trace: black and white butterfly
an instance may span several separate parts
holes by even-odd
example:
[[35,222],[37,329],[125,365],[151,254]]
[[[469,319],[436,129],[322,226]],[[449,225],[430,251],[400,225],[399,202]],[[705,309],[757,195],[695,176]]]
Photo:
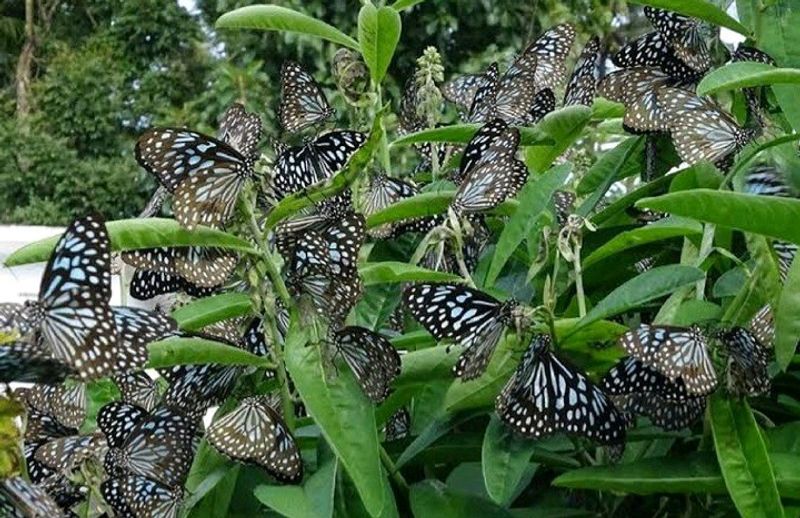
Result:
[[385,337],[366,328],[354,326],[348,326],[336,331],[334,339],[334,346],[336,353],[341,355],[352,371],[357,381],[366,395],[374,402],[381,403],[391,392],[390,385],[400,373],[400,357],[398,352]]
[[596,37],[592,37],[587,43],[577,61],[572,75],[567,86],[564,101],[564,106],[577,105],[592,106],[595,95],[597,83],[597,68],[600,55],[600,40]]
[[52,498],[42,489],[32,484],[20,476],[11,476],[0,481],[0,514],[8,518],[55,517],[63,516],[64,512]]
[[576,199],[576,194],[566,191],[559,190],[554,192],[553,199],[555,209],[556,219],[559,227],[563,227],[567,224],[569,216],[573,211]]
[[536,40],[528,46],[514,62],[507,73],[511,75],[522,74],[533,74],[533,79],[537,89],[555,89],[563,84],[566,80],[565,60],[573,46],[576,34],[574,27],[568,24],[560,24],[549,29]]
[[132,475],[121,475],[123,476],[108,478],[102,483],[100,489],[104,500],[114,512],[115,516],[137,518],[157,517],[162,518],[178,518],[183,495],[183,488],[170,488],[144,476]]
[[[464,179],[459,186],[451,205],[456,214],[462,215],[490,210],[509,198],[515,196],[527,180],[528,170],[524,162],[517,159],[515,155],[519,145],[520,134],[517,128],[507,128],[486,144],[482,143],[487,134],[479,131],[468,145],[462,161],[467,161],[467,165],[461,168]],[[480,150],[475,156],[467,154],[471,147]],[[493,128],[501,127],[497,119],[488,124]],[[476,139],[481,139],[480,145],[473,145]]]
[[281,100],[278,115],[281,126],[287,131],[298,132],[321,123],[334,116],[335,111],[328,103],[321,89],[312,76],[297,63],[292,61],[288,61],[283,64],[281,71]]
[[297,445],[290,431],[277,411],[271,407],[266,395],[244,398],[234,410],[213,422],[207,430],[206,439],[216,449],[236,461],[257,465],[282,482],[297,483],[301,481],[303,476],[303,465]]
[[384,428],[384,437],[386,442],[390,442],[403,439],[409,435],[411,424],[411,417],[407,409],[404,407],[395,412],[388,420]]
[[[750,115],[763,127],[765,123],[762,112],[767,108],[768,104],[762,88],[745,88],[741,91],[744,94]],[[756,48],[740,44],[731,56],[731,62],[753,62],[762,63],[767,65],[776,66],[774,59],[766,53]]]
[[668,11],[645,6],[644,13],[656,30],[662,35],[676,55],[681,61],[693,69],[701,73],[707,71],[711,65],[711,57],[701,32],[699,22],[692,18]]
[[74,368],[62,361],[52,357],[44,348],[30,340],[20,340],[0,345],[0,383],[22,382],[45,383],[61,383],[67,377],[75,374]]
[[518,367],[496,400],[496,410],[501,420],[518,433],[526,437],[539,438],[560,432],[585,437],[604,445],[619,445],[625,442],[626,423],[624,418],[604,393],[583,374],[565,363],[550,351],[551,341],[549,335],[538,335],[533,338]]
[[205,288],[217,287],[225,282],[233,271],[238,261],[237,255],[232,252],[215,248],[199,247],[164,247],[130,250],[122,253],[121,257],[124,262],[136,268],[162,273],[174,275],[184,279],[193,285]]
[[271,345],[265,334],[264,323],[261,318],[253,318],[248,325],[242,338],[243,347],[250,352],[256,355],[264,357],[268,356]]
[[670,77],[656,69],[643,67],[636,67],[614,71],[602,78],[598,85],[598,95],[610,100],[623,104],[626,110],[623,121],[624,128],[633,133],[648,133],[668,131],[669,115],[666,111],[666,106],[659,100],[658,91],[663,88],[672,85],[673,81]]
[[[146,477],[172,488],[181,487],[185,481],[192,463],[196,446],[196,424],[192,418],[172,408],[161,406],[149,415],[143,416],[132,426],[128,430],[127,421],[116,423],[112,433],[120,433],[116,437],[110,438],[110,433],[101,427],[106,436],[109,447],[104,463],[112,475],[131,474]],[[124,431],[129,432],[123,438]],[[129,419],[126,413],[124,419]]]
[[454,367],[454,375],[465,381],[479,377],[484,372],[499,341],[506,327],[514,323],[514,310],[517,306],[516,301],[502,302],[482,292],[461,285],[434,283],[417,283],[404,290],[403,297],[405,306],[418,322],[439,341],[444,340],[451,340],[465,348]]
[[118,351],[116,355],[114,373],[126,373],[144,368],[148,358],[148,344],[178,334],[178,324],[174,319],[161,313],[140,308],[126,307],[111,307],[118,340]]
[[[419,190],[415,184],[396,178],[390,177],[384,174],[376,174],[371,178],[370,185],[364,199],[364,214],[368,217],[403,199],[410,198],[418,194]],[[388,224],[368,230],[371,236],[379,239],[383,239],[392,236],[395,225]]]
[[162,372],[163,377],[167,380],[168,386],[163,396],[163,402],[168,405],[196,418],[202,417],[208,408],[222,403],[232,392],[239,377],[243,371],[242,367],[236,366],[213,364],[196,364],[194,365],[179,365]]
[[87,403],[86,386],[82,383],[76,383],[71,385],[34,385],[28,388],[18,389],[17,393],[22,397],[26,407],[40,413],[48,415],[55,419],[59,424],[66,428],[80,428],[87,416]]
[[122,402],[129,403],[138,406],[149,412],[153,410],[157,404],[159,399],[159,392],[155,381],[144,371],[133,371],[113,377],[113,380],[119,389],[121,394]]
[[[728,353],[728,389],[735,394],[751,396],[762,395],[770,391],[771,383],[768,371],[768,367],[773,355],[769,344],[764,344],[757,338],[756,334],[745,328],[736,326],[720,332],[718,336]],[[757,315],[756,322],[751,322],[751,326],[756,327],[763,324],[757,319],[763,318]]]
[[626,332],[620,339],[620,344],[629,354],[648,366],[652,367],[673,381],[682,379],[688,393],[695,396],[708,395],[715,389],[717,381],[716,374],[708,353],[706,338],[697,327],[688,328],[642,324],[637,329]]
[[98,215],[90,215],[73,221],[58,241],[43,274],[38,300],[26,302],[26,316],[33,330],[40,336],[51,355],[75,368],[82,380],[98,379],[113,370],[117,348],[117,336],[109,303],[111,292],[110,257],[110,243],[103,219]]
[[614,365],[602,379],[599,384],[601,389],[610,396],[623,396],[631,394],[648,394],[669,401],[683,401],[692,397],[688,392],[682,378],[672,380],[654,368],[647,365],[633,356],[627,356]]
[[95,457],[99,458],[105,447],[105,439],[102,433],[97,434],[77,435],[56,438],[46,442],[38,447],[34,454],[34,458],[49,469],[65,475],[69,475],[88,459]]
[[272,190],[278,200],[332,177],[344,167],[352,156],[366,141],[366,134],[354,131],[343,130],[328,132],[303,145],[290,147],[278,156],[274,169],[274,176],[272,180]]
[[179,276],[166,273],[147,270],[137,269],[134,273],[130,283],[129,291],[131,296],[138,300],[148,300],[160,295],[179,292],[185,293],[191,297],[198,298],[210,296],[219,290],[219,286],[209,287],[201,287],[194,284]]
[[703,72],[696,70],[683,62],[678,56],[665,37],[657,31],[643,35],[629,43],[612,56],[612,62],[617,66],[625,69],[643,67],[657,69],[676,81],[689,84],[697,81],[702,77]]
[[684,90],[676,88],[663,88],[657,93],[659,103],[665,107],[668,114],[668,123],[672,140],[681,159],[691,165],[704,161],[712,162],[723,170],[731,166],[734,155],[756,137],[753,128],[742,128],[731,116],[720,108],[710,99],[702,98]]
[[707,396],[690,397],[681,401],[667,400],[651,393],[635,393],[622,396],[611,397],[619,409],[623,412],[646,417],[650,420],[652,424],[666,431],[677,431],[691,426],[703,416],[707,403]]

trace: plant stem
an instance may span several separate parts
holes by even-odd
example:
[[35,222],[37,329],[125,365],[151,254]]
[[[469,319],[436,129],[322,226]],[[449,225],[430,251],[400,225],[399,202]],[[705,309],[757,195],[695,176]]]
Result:
[[[715,225],[711,224],[705,224],[701,244],[695,264],[699,268],[706,259],[707,259],[713,249],[713,245],[715,230]],[[697,282],[696,287],[696,300],[703,300],[705,291],[706,279],[705,277]]]
[[586,308],[585,297],[582,278],[581,251],[581,243],[579,237],[575,242],[573,253],[573,263],[575,275],[576,294],[578,305],[579,315],[582,319],[586,314]]
[[271,254],[267,245],[262,231],[259,226],[251,203],[245,203],[248,218],[251,232],[262,255],[271,282],[282,302],[288,308],[291,303],[291,298],[282,277],[271,258]]
[[380,457],[384,465],[395,484],[407,494],[409,490],[409,486],[382,445],[379,448]]

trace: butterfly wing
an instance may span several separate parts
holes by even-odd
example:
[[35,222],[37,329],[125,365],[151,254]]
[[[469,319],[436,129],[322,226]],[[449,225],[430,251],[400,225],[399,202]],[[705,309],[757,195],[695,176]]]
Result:
[[771,347],[774,345],[775,331],[774,316],[771,306],[768,304],[761,308],[751,320],[748,326],[751,332],[759,342],[766,347]]
[[311,75],[307,72],[296,62],[288,61],[283,64],[281,72],[281,102],[278,112],[280,124],[286,130],[292,132],[298,132],[310,127],[321,123],[333,116],[335,112],[328,103],[318,84]]
[[178,330],[177,322],[172,318],[155,311],[129,307],[113,307],[112,312],[118,338],[120,352],[117,356],[115,366],[115,372],[124,373],[142,369],[148,361],[148,345],[153,342],[174,335]]
[[627,356],[614,365],[602,379],[599,386],[607,394],[613,396],[619,396],[639,393],[656,395],[661,398],[670,401],[683,401],[690,398],[683,381],[679,379],[672,381],[655,369],[646,365],[632,356]]
[[591,106],[593,102],[595,94],[597,81],[597,64],[599,59],[600,45],[599,37],[592,37],[584,48],[575,66],[575,68],[567,86],[564,101],[564,106],[577,105]]
[[678,58],[687,65],[700,72],[707,70],[711,64],[711,58],[706,45],[699,31],[699,26],[696,20],[673,12],[646,6],[644,10],[646,17],[669,44]]
[[123,402],[138,406],[149,412],[153,410],[158,402],[159,394],[154,380],[144,371],[134,371],[116,376],[112,379],[119,389],[122,397]]
[[225,142],[245,158],[251,168],[259,156],[258,145],[262,135],[262,125],[260,117],[254,113],[248,113],[242,104],[234,102],[225,112],[220,121],[218,136],[219,140]]
[[497,63],[492,63],[484,74],[486,81],[476,92],[468,113],[467,122],[484,122],[493,118],[496,116],[496,105],[499,87],[499,72]]
[[626,129],[642,132],[667,131],[669,118],[665,107],[659,100],[658,91],[671,83],[671,78],[655,69],[637,67],[629,69],[619,70],[605,76],[598,85],[598,94],[610,100],[624,104],[626,108],[626,113],[623,121]]
[[569,53],[574,42],[576,33],[574,27],[568,24],[560,24],[549,29],[534,42],[529,45],[511,66],[508,73],[514,74],[523,73],[530,73],[534,75],[534,82],[538,88],[547,88],[554,89],[566,81],[566,73],[564,62]]
[[444,84],[441,89],[444,98],[457,105],[464,110],[469,110],[473,103],[477,92],[490,81],[485,74],[471,74],[459,76],[453,79]]
[[359,251],[365,240],[366,234],[366,221],[363,215],[353,212],[343,218],[330,227],[323,237],[325,241],[331,274],[335,276],[343,275],[348,276],[355,275]]
[[353,372],[364,393],[374,402],[380,403],[389,395],[391,382],[400,374],[400,357],[397,351],[386,338],[365,328],[349,326],[337,331],[335,341],[335,346]]
[[198,298],[208,296],[215,293],[219,287],[200,287],[193,284],[180,277],[166,273],[137,269],[134,273],[130,285],[130,295],[137,300],[148,300],[154,297],[165,294],[179,292],[183,292],[192,297]]
[[63,511],[47,492],[19,476],[11,476],[0,481],[0,510],[4,516],[15,517],[54,517],[63,516]]
[[728,374],[730,388],[733,393],[742,395],[757,396],[769,392],[771,385],[770,377],[768,371],[768,365],[772,358],[771,349],[767,349],[749,330],[741,327],[735,327],[722,333],[720,337],[729,355],[728,364],[729,369]]
[[526,124],[534,124],[538,122],[548,114],[554,110],[556,105],[555,96],[552,90],[548,88],[540,89],[536,96],[535,96],[533,105],[527,115]]
[[138,424],[144,421],[149,415],[148,411],[134,404],[117,401],[112,401],[101,408],[98,413],[97,418],[97,423],[98,427],[103,433],[110,448],[121,448],[127,439]]

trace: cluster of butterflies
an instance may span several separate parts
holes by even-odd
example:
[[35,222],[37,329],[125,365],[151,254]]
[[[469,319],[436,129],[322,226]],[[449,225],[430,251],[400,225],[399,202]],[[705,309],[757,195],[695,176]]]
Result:
[[[145,372],[148,343],[173,336],[202,336],[267,357],[289,328],[289,309],[279,302],[274,317],[280,336],[265,335],[262,319],[222,321],[193,334],[182,330],[172,318],[155,311],[110,306],[112,251],[104,221],[96,214],[74,220],[59,241],[45,268],[38,299],[22,305],[0,305],[0,325],[16,339],[0,349],[0,382],[23,381],[36,384],[18,395],[26,407],[25,452],[30,480],[15,476],[0,483],[0,508],[11,516],[62,515],[87,497],[86,473],[99,473],[101,492],[108,510],[118,516],[178,516],[192,459],[202,439],[233,460],[259,466],[278,481],[295,484],[303,479],[303,461],[275,394],[248,394],[204,430],[202,416],[231,397],[244,373],[270,378],[275,374],[226,364],[183,365],[161,370],[162,384]],[[755,128],[743,128],[710,100],[697,97],[689,89],[712,65],[699,25],[689,18],[648,7],[644,10],[656,30],[624,47],[612,60],[621,68],[598,81],[599,39],[589,40],[568,80],[564,63],[577,36],[570,24],[553,27],[526,48],[502,73],[495,62],[482,74],[457,77],[441,87],[444,97],[461,109],[464,121],[480,125],[466,146],[419,146],[421,171],[461,154],[447,178],[457,186],[448,212],[470,229],[460,247],[446,241],[429,250],[420,261],[429,269],[470,274],[492,234],[486,223],[487,213],[518,193],[529,177],[525,163],[518,158],[521,126],[534,124],[556,107],[555,91],[565,88],[563,105],[591,105],[597,93],[626,105],[625,128],[640,134],[668,133],[685,162],[712,161],[724,167],[755,134]],[[417,283],[404,288],[401,305],[390,319],[391,329],[403,332],[405,310],[437,339],[463,348],[452,373],[465,382],[483,375],[508,328],[530,342],[518,366],[495,402],[500,419],[519,434],[536,439],[561,431],[617,449],[625,443],[626,430],[639,415],[668,430],[689,426],[703,414],[706,398],[720,383],[708,349],[712,342],[727,360],[728,390],[740,395],[757,395],[769,390],[768,364],[773,336],[770,308],[764,308],[749,325],[709,334],[701,329],[642,324],[619,339],[628,354],[596,384],[558,355],[554,336],[528,333],[523,306],[460,284]],[[364,290],[357,265],[367,236],[377,240],[430,231],[446,223],[444,215],[405,220],[367,230],[365,217],[424,190],[422,183],[375,173],[363,192],[346,190],[272,229],[268,245],[282,258],[285,283],[302,315],[314,314],[328,324],[323,346],[350,368],[366,397],[378,404],[386,399],[401,368],[400,353],[382,333],[345,323]],[[223,114],[216,137],[181,128],[154,128],[143,133],[135,148],[136,159],[170,195],[174,219],[189,231],[200,225],[222,229],[233,222],[244,185],[255,178],[263,135],[260,117],[236,103]],[[267,181],[272,202],[304,191],[338,174],[368,139],[363,132],[321,129],[336,116],[319,84],[299,64],[288,62],[282,67],[278,119],[287,141],[315,131],[298,146],[274,140],[275,157]],[[215,248],[190,246],[126,250],[119,258],[135,270],[129,287],[132,297],[143,300],[178,292],[201,298],[230,288],[240,259],[234,252]],[[86,383],[108,377],[114,380],[122,397],[100,408],[94,433],[81,433],[86,417]],[[400,104],[400,129],[406,133],[425,129],[414,82],[409,81]],[[757,194],[787,195],[773,170],[751,173],[748,188]],[[412,414],[403,407],[385,424],[386,441],[407,435]],[[564,225],[576,195],[560,191],[554,200],[560,225]],[[733,59],[768,60],[759,50],[740,47]],[[745,92],[755,119],[761,102],[760,91]],[[775,243],[779,256],[791,261],[792,245]]]

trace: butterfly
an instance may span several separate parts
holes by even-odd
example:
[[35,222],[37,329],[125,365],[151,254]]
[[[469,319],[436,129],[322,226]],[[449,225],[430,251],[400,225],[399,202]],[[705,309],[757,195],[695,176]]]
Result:
[[236,461],[258,465],[281,482],[296,483],[301,482],[303,475],[303,465],[298,448],[293,436],[281,417],[268,403],[268,399],[262,396],[244,398],[234,410],[213,422],[207,430],[206,439],[216,449]]
[[707,400],[706,396],[690,397],[682,401],[672,401],[664,399],[655,394],[641,393],[635,393],[622,396],[612,397],[620,411],[632,414],[646,416],[652,424],[666,431],[676,431],[689,427],[702,417],[705,411]]
[[559,190],[554,192],[553,198],[557,222],[560,227],[563,227],[567,224],[569,215],[571,214],[576,200],[576,195],[573,193]]
[[620,339],[620,344],[629,354],[648,366],[652,367],[673,381],[680,379],[685,385],[687,392],[691,395],[709,395],[716,386],[716,374],[708,354],[706,338],[697,327],[687,328],[642,324],[636,329],[625,333]]
[[211,288],[219,286],[227,280],[233,271],[238,261],[236,254],[221,249],[191,246],[193,247],[170,247],[139,249],[126,251],[121,254],[121,259],[126,263],[135,268],[179,276],[195,286],[206,288]]
[[9,518],[50,517],[56,517],[65,515],[58,505],[46,492],[19,476],[11,476],[0,481],[0,514]]
[[[769,363],[772,359],[772,349],[758,340],[755,334],[743,327],[733,327],[719,333],[718,336],[728,353],[728,387],[734,394],[756,396],[769,392],[771,384],[768,369]],[[754,327],[761,325],[758,321],[750,325]],[[756,319],[761,317],[756,315]]]
[[50,469],[65,475],[72,473],[77,467],[105,448],[105,439],[102,433],[85,435],[75,435],[53,439],[39,446],[35,451],[34,459]]
[[419,323],[439,341],[447,339],[452,340],[465,349],[454,367],[454,375],[465,381],[479,377],[484,372],[505,328],[514,322],[514,311],[517,306],[517,301],[501,302],[483,292],[460,285],[436,283],[420,283],[409,286],[403,293],[404,305]]
[[330,131],[301,146],[290,147],[278,156],[274,169],[274,176],[272,180],[272,189],[277,199],[281,199],[291,194],[328,179],[341,170],[347,163],[353,154],[365,144],[367,136],[363,133],[352,131]]
[[384,429],[385,442],[391,442],[405,438],[409,434],[411,423],[411,418],[407,408],[401,408],[389,418]]
[[565,106],[577,105],[592,106],[595,94],[597,82],[597,66],[600,55],[600,42],[598,37],[592,37],[587,43],[577,61],[572,75],[567,86],[564,101]]
[[62,383],[66,377],[76,374],[74,369],[69,365],[57,359],[53,358],[38,344],[23,340],[0,344],[0,383],[22,382],[45,383]]
[[253,318],[249,323],[242,339],[243,347],[250,352],[256,355],[264,357],[269,355],[270,344],[265,335],[264,324],[262,318]]
[[147,270],[137,269],[134,273],[130,283],[130,296],[138,300],[148,300],[154,297],[170,293],[181,292],[185,293],[191,297],[198,298],[210,296],[218,291],[219,287],[200,287],[190,282],[179,276],[166,273]]
[[120,391],[123,402],[129,403],[140,407],[149,412],[153,410],[158,403],[159,395],[155,381],[145,371],[132,371],[127,373],[116,376],[112,379]]
[[341,355],[352,371],[356,379],[364,392],[373,402],[379,403],[386,399],[391,392],[390,385],[400,372],[400,357],[397,351],[385,337],[366,328],[354,326],[349,326],[336,331],[334,339],[334,346],[336,353]]
[[161,373],[169,384],[163,396],[163,403],[196,418],[202,417],[209,407],[221,404],[229,396],[242,372],[242,367],[214,364],[198,364],[194,365],[177,365]]
[[125,475],[118,477],[108,478],[101,485],[101,493],[105,501],[112,509],[116,516],[139,518],[153,517],[166,518],[177,518],[183,496],[183,490],[179,488],[170,488],[146,477],[135,475]]
[[540,438],[562,431],[568,434],[582,436],[601,444],[614,445],[623,444],[625,440],[626,424],[624,418],[602,391],[583,374],[565,363],[550,351],[551,341],[549,335],[538,335],[533,338],[518,367],[497,398],[495,407],[500,419],[518,433],[530,438]]
[[[509,198],[515,196],[525,183],[529,171],[524,163],[514,157],[519,145],[520,133],[516,128],[508,128],[490,142],[476,159],[466,154],[470,149],[471,141],[462,160],[467,160],[468,164],[464,170],[464,178],[453,199],[451,206],[456,213],[460,215],[490,210]],[[472,140],[484,137],[479,131]],[[498,122],[494,120],[491,124],[495,126]]]
[[178,331],[178,326],[175,320],[159,312],[130,307],[111,307],[118,341],[118,351],[115,361],[114,373],[125,373],[144,368],[148,360],[148,351],[147,346],[152,342],[176,335]]
[[96,379],[107,375],[114,367],[117,337],[109,304],[111,293],[110,254],[110,243],[103,219],[97,214],[73,220],[57,243],[45,268],[37,301],[27,301],[25,311],[32,328],[42,337],[47,348],[53,357],[74,367],[83,381]]
[[252,167],[260,156],[258,145],[262,135],[262,123],[259,115],[247,112],[243,105],[239,103],[234,103],[224,112],[220,120],[217,138],[226,143],[242,155],[248,165]]
[[662,35],[680,61],[698,72],[704,72],[711,67],[711,57],[701,33],[699,24],[697,20],[672,12],[645,6],[644,11],[645,15],[658,32]]
[[34,385],[29,388],[19,389],[17,393],[21,396],[27,408],[32,409],[37,412],[51,416],[62,426],[68,428],[77,428],[81,426],[86,418],[87,408],[86,386],[82,383],[76,383],[70,386],[64,385]]
[[[393,178],[383,174],[375,174],[371,179],[369,188],[364,199],[364,212],[365,216],[370,216],[403,199],[411,198],[419,193],[419,191],[416,185],[397,178]],[[388,224],[368,230],[371,236],[379,239],[383,239],[392,236],[395,225]]]
[[288,61],[283,64],[281,71],[281,100],[278,112],[280,125],[287,131],[298,132],[321,123],[334,116],[335,110],[331,108],[315,79],[297,63],[292,61]]
[[642,259],[634,263],[634,269],[639,273],[643,273],[648,270],[652,269],[656,261],[656,257],[650,256]]
[[538,89],[548,88],[554,89],[566,82],[566,69],[564,63],[573,45],[576,34],[574,27],[568,24],[560,24],[549,29],[535,41],[529,45],[514,62],[507,73],[513,75],[524,73],[533,75],[533,81]]
[[[135,155],[138,163],[151,174],[174,196],[173,205],[176,220],[190,231],[200,224],[218,228],[230,219],[235,208],[236,201],[246,180],[252,176],[254,163],[258,153],[256,146],[261,136],[261,122],[240,119],[245,126],[238,132],[227,126],[223,129],[223,137],[233,138],[230,143],[192,130],[177,128],[152,128],[141,135],[135,146]],[[234,145],[242,145],[239,150]]]
[[755,137],[755,131],[751,128],[741,128],[729,113],[723,111],[711,100],[698,97],[684,90],[673,88],[665,88],[658,91],[658,102],[666,107],[669,117],[668,124],[674,145],[681,159],[691,165],[704,161],[712,162],[721,169],[726,169],[730,166],[734,154],[740,150]]
[[[143,417],[128,430],[127,437],[118,436],[111,439],[103,428],[110,448],[106,455],[105,465],[109,466],[112,476],[125,473],[147,477],[165,486],[173,488],[181,487],[187,477],[194,457],[196,426],[192,418],[174,409],[165,406],[157,408],[152,414]],[[116,425],[124,430],[124,425]]]
[[[741,91],[744,95],[747,105],[749,114],[754,117],[761,126],[765,126],[762,112],[767,106],[767,102],[762,92],[763,89],[755,88],[745,88]],[[730,58],[732,62],[755,62],[769,65],[776,66],[774,59],[766,53],[756,48],[740,44]]]
[[665,106],[658,97],[659,90],[673,84],[673,80],[665,74],[653,68],[636,67],[612,72],[601,79],[598,85],[598,95],[610,100],[623,104],[626,110],[623,120],[623,124],[626,130],[635,133],[647,133],[668,131],[668,114]]
[[651,32],[640,37],[627,44],[612,56],[612,63],[621,68],[626,69],[642,67],[656,69],[678,82],[689,84],[696,82],[702,77],[703,71],[696,70],[686,64],[677,56],[675,51],[669,44],[665,37],[660,32]]
[[668,401],[684,401],[692,397],[688,392],[682,379],[671,380],[654,368],[647,365],[633,356],[627,356],[614,365],[602,379],[599,384],[600,388],[607,394],[611,396],[621,396],[640,393],[645,394],[650,394]]

